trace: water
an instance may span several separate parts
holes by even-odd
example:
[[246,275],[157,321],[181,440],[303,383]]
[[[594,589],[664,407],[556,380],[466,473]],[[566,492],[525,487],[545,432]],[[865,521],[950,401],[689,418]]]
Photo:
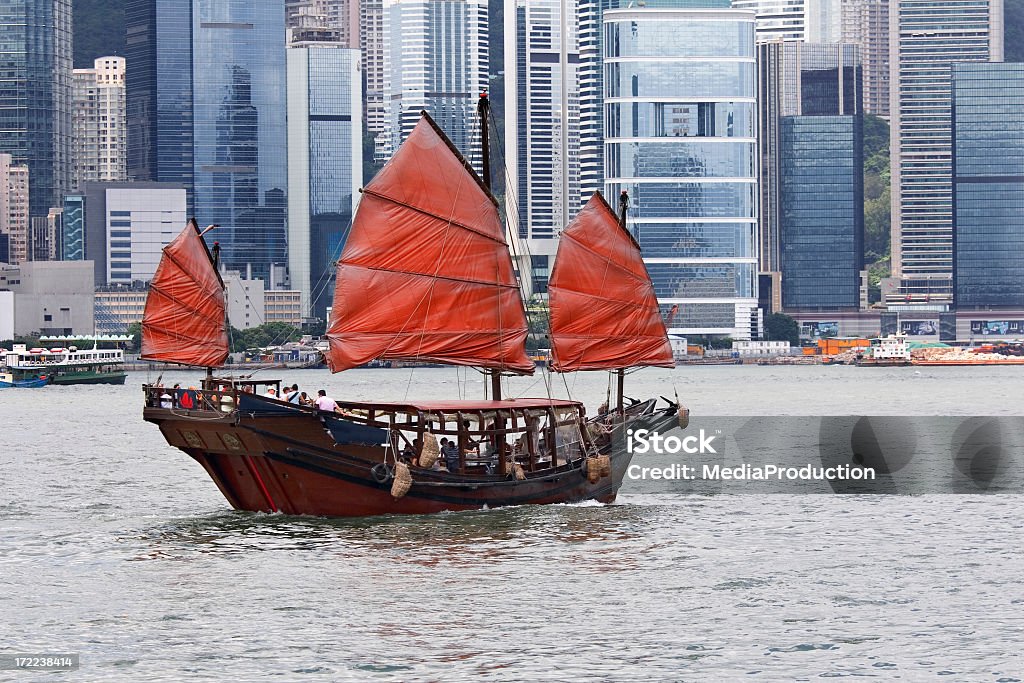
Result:
[[[166,445],[155,426],[141,422],[141,373],[132,373],[125,387],[79,387],[0,391],[0,472],[0,649],[12,652],[78,652],[82,663],[77,673],[0,672],[0,681],[250,681],[265,677],[283,681],[534,680],[806,680],[844,675],[910,680],[1018,681],[1024,679],[1024,561],[1020,544],[1024,523],[1018,496],[686,496],[623,491],[619,504],[529,507],[407,518],[332,520],[232,512],[197,463]],[[899,414],[1020,415],[1023,368],[856,368],[723,366],[643,372],[626,379],[635,394],[678,392],[696,414]],[[480,375],[439,368],[415,371],[293,372],[282,377],[308,391],[324,387],[337,398],[388,398],[480,395]],[[603,401],[607,380],[597,374],[567,380],[592,408]],[[177,372],[163,378],[190,384],[198,375]],[[509,393],[521,393],[534,380],[513,381]],[[542,381],[528,392],[543,396]]]

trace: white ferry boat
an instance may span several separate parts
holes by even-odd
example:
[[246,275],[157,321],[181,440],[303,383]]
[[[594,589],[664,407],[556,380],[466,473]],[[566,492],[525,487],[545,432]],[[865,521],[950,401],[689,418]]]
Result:
[[[28,348],[23,344],[15,344],[11,351],[2,350],[4,370],[3,384],[19,387],[30,387],[48,384],[60,385],[79,384],[124,384],[127,375],[124,369],[124,353],[120,348],[100,348],[101,343],[117,344],[132,341],[132,336],[95,335],[91,336],[74,336],[44,337],[39,342],[53,345],[48,348]],[[92,342],[92,349],[79,348],[76,344]]]

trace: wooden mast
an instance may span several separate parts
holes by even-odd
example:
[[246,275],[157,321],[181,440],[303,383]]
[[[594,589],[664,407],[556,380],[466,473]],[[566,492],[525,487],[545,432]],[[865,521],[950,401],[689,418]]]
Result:
[[[619,415],[624,415],[624,368],[619,368],[616,370],[617,382],[617,403],[616,410]],[[629,203],[628,191],[624,188],[621,192],[619,200],[619,220],[622,230],[628,232],[626,225],[626,220]]]
[[[488,126],[489,100],[486,92],[480,94],[478,102],[478,114],[480,119],[481,131],[483,183],[489,192],[492,188],[489,153],[489,131]],[[491,378],[491,399],[497,401],[502,399],[500,369],[491,369],[489,373]]]

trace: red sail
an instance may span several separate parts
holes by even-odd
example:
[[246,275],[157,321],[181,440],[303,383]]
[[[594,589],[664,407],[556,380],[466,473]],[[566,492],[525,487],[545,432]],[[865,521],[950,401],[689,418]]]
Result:
[[205,367],[221,367],[229,352],[225,318],[225,298],[223,285],[195,222],[191,220],[187,227],[163,249],[163,255],[150,285],[142,323],[142,359]]
[[555,262],[548,285],[553,361],[553,368],[560,372],[603,369],[618,369],[640,366],[673,367],[673,355],[650,278],[642,260],[640,249],[631,235],[621,227],[615,214],[598,192],[562,233]]
[[338,266],[327,361],[333,372],[360,366],[374,359],[414,359],[532,374],[534,365],[525,352],[527,322],[500,218],[493,198],[434,122],[426,114],[390,161],[366,188]]

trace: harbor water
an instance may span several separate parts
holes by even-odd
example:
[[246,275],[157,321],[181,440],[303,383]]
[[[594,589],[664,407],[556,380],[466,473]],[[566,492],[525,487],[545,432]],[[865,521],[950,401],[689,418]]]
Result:
[[[1024,513],[1019,495],[685,495],[624,485],[617,504],[538,506],[408,517],[343,520],[233,512],[199,465],[166,443],[156,427],[142,421],[142,383],[156,376],[134,371],[124,387],[85,386],[0,390],[0,651],[21,654],[76,653],[80,668],[64,672],[0,670],[0,681],[454,681],[810,680],[868,676],[878,680],[1024,681]],[[627,377],[627,392],[638,397],[678,395],[695,415],[824,415],[1019,416],[1024,414],[1024,367],[904,368],[711,366],[641,371]],[[484,380],[474,371],[441,368],[416,370],[284,371],[277,376],[311,393],[323,387],[338,400],[482,398]],[[593,410],[607,397],[607,374],[515,379],[505,388],[508,395],[572,395]],[[164,373],[163,383],[195,384],[200,375]]]

